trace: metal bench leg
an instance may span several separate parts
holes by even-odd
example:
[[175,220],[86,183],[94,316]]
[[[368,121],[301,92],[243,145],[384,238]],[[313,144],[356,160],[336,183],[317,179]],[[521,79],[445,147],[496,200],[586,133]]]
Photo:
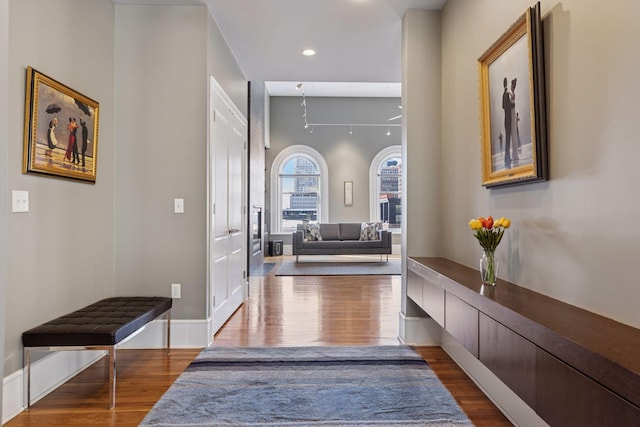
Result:
[[24,356],[25,360],[24,365],[26,368],[26,391],[27,409],[30,409],[31,405],[31,399],[30,401],[31,393],[31,350],[28,348],[24,348]]
[[116,351],[115,346],[110,346],[109,351],[109,371],[110,393],[110,409],[115,409],[116,389]]
[[170,353],[171,332],[171,326],[170,328],[171,320],[171,309],[169,309],[167,313],[167,354],[171,354]]

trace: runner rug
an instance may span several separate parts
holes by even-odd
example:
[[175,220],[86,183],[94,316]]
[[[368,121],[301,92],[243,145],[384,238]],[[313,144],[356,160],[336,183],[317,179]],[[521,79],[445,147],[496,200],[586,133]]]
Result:
[[375,346],[371,347],[266,347],[259,348],[217,347],[205,349],[176,381],[142,421],[141,426],[213,426],[236,425],[263,426],[339,426],[360,425],[447,426],[468,426],[473,425],[424,360],[407,346]]

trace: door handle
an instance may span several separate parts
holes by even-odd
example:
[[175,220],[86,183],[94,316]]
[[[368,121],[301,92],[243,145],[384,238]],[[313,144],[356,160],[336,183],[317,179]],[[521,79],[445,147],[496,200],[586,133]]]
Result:
[[232,234],[237,233],[241,230],[233,228],[228,230],[228,234]]

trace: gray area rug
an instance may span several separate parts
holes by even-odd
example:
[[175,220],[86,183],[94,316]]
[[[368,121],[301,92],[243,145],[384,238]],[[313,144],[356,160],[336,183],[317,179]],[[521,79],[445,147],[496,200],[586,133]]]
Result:
[[286,260],[279,266],[275,272],[275,276],[323,276],[328,275],[332,276],[341,275],[401,275],[401,259],[389,259],[388,262],[371,261],[363,262],[339,262],[321,261],[317,262],[307,261],[301,261],[297,263],[293,260]]
[[277,263],[270,262],[266,262],[258,266],[250,271],[250,275],[253,276],[268,276],[269,274],[276,264]]
[[374,346],[370,347],[266,347],[259,348],[217,347],[205,349],[175,382],[144,419],[139,426],[217,426],[228,425],[273,426],[342,426],[346,425],[429,426],[469,426],[473,425],[424,360],[407,346]]

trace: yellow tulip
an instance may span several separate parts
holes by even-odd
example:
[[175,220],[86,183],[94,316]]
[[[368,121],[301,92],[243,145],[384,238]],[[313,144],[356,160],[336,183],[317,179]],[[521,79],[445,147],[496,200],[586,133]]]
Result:
[[505,219],[504,217],[500,217],[494,224],[494,227],[499,227],[503,226],[503,221],[504,223]]
[[509,219],[505,219],[503,223],[503,227],[505,228],[509,228],[511,224],[511,220]]
[[469,227],[473,230],[478,230],[482,228],[482,223],[477,219],[473,219],[469,221]]

